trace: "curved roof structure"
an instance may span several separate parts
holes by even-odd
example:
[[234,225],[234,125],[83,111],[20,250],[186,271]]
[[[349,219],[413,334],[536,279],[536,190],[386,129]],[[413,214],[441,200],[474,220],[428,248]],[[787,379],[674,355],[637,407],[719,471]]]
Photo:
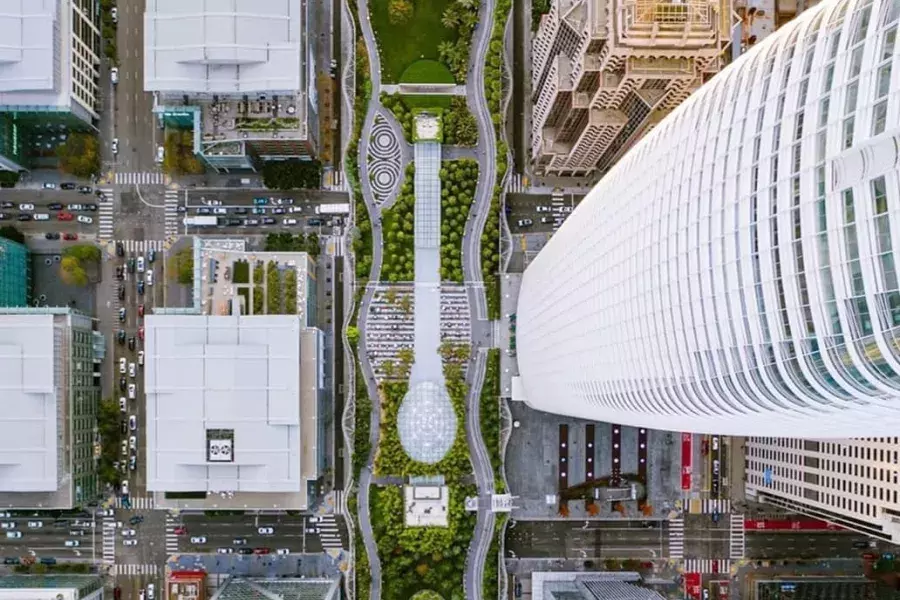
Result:
[[729,66],[664,119],[601,180],[526,270],[519,296],[517,343],[521,378],[516,387],[529,403],[540,410],[643,427],[752,436],[837,437],[892,435],[900,425],[900,295],[893,248],[900,248],[900,68],[896,41],[900,0],[827,0],[781,28]]
[[401,443],[407,454],[416,461],[431,464],[437,463],[446,455],[454,441],[457,428],[456,416],[444,385],[431,381],[422,381],[411,387],[404,398],[399,410],[398,419],[398,427]]

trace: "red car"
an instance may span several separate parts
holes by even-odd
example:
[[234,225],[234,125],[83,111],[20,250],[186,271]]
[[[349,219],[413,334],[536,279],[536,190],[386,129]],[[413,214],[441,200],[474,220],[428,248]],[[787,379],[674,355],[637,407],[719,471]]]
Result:
[[144,340],[144,328],[142,327],[141,326],[138,330],[138,335],[139,339]]
[[719,565],[718,560],[713,560],[712,563],[712,573],[714,574],[718,574],[719,572]]
[[74,215],[71,213],[65,212],[61,212],[56,216],[58,216],[58,220],[63,221],[70,221],[74,219]]
[[177,535],[185,535],[187,532],[186,527],[183,526],[179,526],[174,529],[174,533]]
[[254,554],[262,555],[269,554],[270,552],[270,548],[261,547],[259,548],[255,548],[254,550]]
[[63,237],[64,240],[73,241],[78,240],[78,235],[74,233],[65,233]]
[[145,305],[142,304],[138,305],[138,315],[139,317],[143,317],[144,315],[144,306]]

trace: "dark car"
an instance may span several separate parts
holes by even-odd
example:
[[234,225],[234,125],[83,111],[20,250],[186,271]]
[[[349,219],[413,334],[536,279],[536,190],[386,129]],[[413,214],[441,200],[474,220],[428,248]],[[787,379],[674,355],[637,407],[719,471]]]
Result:
[[139,295],[143,295],[144,293],[144,282],[145,281],[141,280],[137,282],[137,291]]
[[118,290],[118,299],[120,300],[124,300],[125,296],[125,289],[123,285],[119,285]]
[[124,330],[120,329],[117,333],[117,340],[119,344],[124,344],[126,339],[126,334]]
[[317,218],[310,218],[308,221],[308,225],[311,226],[319,226],[322,224],[322,220]]
[[253,550],[254,554],[263,555],[270,554],[271,550],[270,548],[264,547],[258,547]]
[[252,209],[252,214],[261,215],[265,214],[266,210],[264,208],[257,207]]
[[15,204],[13,202],[5,201],[1,203],[0,204],[0,208],[6,209],[15,208]]
[[116,242],[116,255],[120,257],[124,257],[125,256],[125,252],[124,245],[122,242]]
[[79,193],[84,194],[89,194],[93,192],[93,191],[92,187],[88,186],[78,186],[78,188],[77,189]]
[[40,563],[46,565],[55,565],[57,564],[57,560],[53,557],[44,557],[40,559]]
[[56,240],[60,239],[60,234],[57,232],[48,232],[45,234],[45,238],[49,240]]
[[242,226],[243,224],[243,220],[239,219],[232,218],[227,220],[227,225],[230,226]]
[[245,215],[248,213],[248,209],[245,207],[238,207],[234,209],[235,214]]
[[136,267],[136,262],[134,258],[130,258],[127,264],[127,268],[129,273],[135,273]]
[[73,190],[77,187],[75,183],[69,182],[64,182],[60,184],[60,189],[65,190]]
[[119,389],[122,393],[123,392],[127,389],[127,383],[125,377],[121,377],[119,380]]
[[3,564],[10,565],[15,565],[19,564],[20,560],[18,557],[4,557]]
[[98,209],[98,205],[96,204],[87,204],[86,206],[87,210],[96,212]]
[[151,263],[155,262],[156,254],[156,250],[151,248],[148,252],[147,257],[148,262]]
[[285,209],[282,207],[276,207],[278,208],[274,208],[272,212],[277,215],[284,214],[285,214]]
[[254,550],[250,548],[238,548],[237,552],[242,555],[250,555],[254,554]]
[[120,280],[124,279],[124,268],[121,266],[117,266],[116,269],[116,278]]
[[120,322],[124,322],[126,319],[126,308],[124,307],[120,307],[118,317]]
[[201,207],[197,209],[197,214],[202,215],[208,215],[212,214],[211,209],[207,207]]
[[269,217],[263,219],[263,224],[266,225],[272,225],[277,223],[276,219]]
[[114,600],[121,600],[121,587],[117,586],[114,589]]
[[63,205],[60,203],[53,203],[48,205],[48,209],[52,211],[59,211],[63,210]]
[[133,336],[128,339],[128,346],[129,350],[133,351],[135,349],[136,345],[136,338]]
[[129,519],[129,523],[132,525],[136,525],[141,523],[144,521],[144,517],[139,515],[135,516],[134,516]]
[[126,420],[122,420],[121,423],[121,432],[124,436],[128,433],[128,423]]
[[18,215],[18,220],[21,221],[31,221],[32,219],[32,215],[30,214],[22,214]]

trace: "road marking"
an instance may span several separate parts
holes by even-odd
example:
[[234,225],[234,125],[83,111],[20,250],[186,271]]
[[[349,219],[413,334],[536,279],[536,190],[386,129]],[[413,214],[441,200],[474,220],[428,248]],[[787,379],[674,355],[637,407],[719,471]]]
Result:
[[165,193],[165,233],[166,237],[174,236],[178,235],[178,214],[177,210],[178,206],[179,194],[178,190],[173,190],[167,189]]
[[168,514],[166,515],[165,536],[165,548],[167,554],[176,554],[179,550],[178,537],[174,531],[178,524],[178,522]]
[[103,188],[99,190],[102,195],[98,207],[98,220],[99,224],[98,235],[98,239],[105,240],[112,238],[114,229],[113,221],[114,217],[113,190],[109,188]]
[[104,517],[101,524],[102,530],[102,562],[105,564],[114,564],[115,560],[116,530],[116,523],[114,517]]
[[[727,573],[730,571],[731,561],[726,559],[684,559],[684,572],[691,573],[700,573],[704,574],[721,573]],[[714,561],[718,563],[715,570],[713,568]]]
[[745,558],[746,546],[746,539],[744,515],[738,514],[730,514],[730,521],[729,556],[733,559],[741,559]]
[[117,564],[112,566],[110,573],[114,576],[125,576],[148,575],[157,576],[159,571],[159,566],[152,564]]
[[325,550],[332,549],[342,549],[342,544],[338,527],[334,515],[328,514],[321,516],[319,522],[314,524],[318,530],[318,535]]
[[[123,245],[126,252],[134,252],[138,254],[143,254],[152,249],[160,253],[165,247],[165,240],[116,240],[116,242],[121,242]],[[147,267],[152,269],[152,265],[148,263]]]
[[[132,510],[137,510],[154,509],[154,501],[152,497],[135,497],[131,496],[130,501]],[[117,496],[114,503],[116,509],[124,508],[121,497]]]
[[158,172],[117,172],[115,175],[115,183],[118,185],[165,185],[165,174]]
[[684,520],[679,518],[669,520],[669,550],[668,554],[670,558],[682,558],[684,555]]

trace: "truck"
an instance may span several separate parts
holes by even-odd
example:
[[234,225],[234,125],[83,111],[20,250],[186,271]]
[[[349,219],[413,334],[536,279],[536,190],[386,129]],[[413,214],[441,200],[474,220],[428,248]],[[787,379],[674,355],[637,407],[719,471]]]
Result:
[[322,215],[347,215],[350,211],[350,203],[337,203],[335,204],[321,204],[316,207],[316,213]]
[[185,217],[184,222],[185,226],[206,227],[213,227],[218,225],[218,217],[209,215],[211,216],[191,216]]

